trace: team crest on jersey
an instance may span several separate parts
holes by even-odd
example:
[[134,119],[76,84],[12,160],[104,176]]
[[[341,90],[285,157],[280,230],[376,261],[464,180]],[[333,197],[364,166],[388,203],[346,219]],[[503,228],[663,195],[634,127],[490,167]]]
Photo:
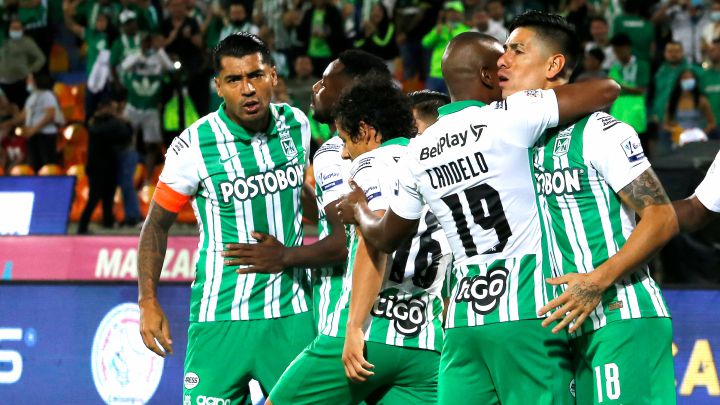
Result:
[[556,157],[560,157],[566,155],[569,151],[571,140],[571,136],[574,125],[561,131],[556,138],[553,151],[553,155]]
[[284,116],[281,115],[277,117],[276,123],[276,127],[280,136],[281,146],[285,155],[288,160],[295,158],[298,154],[298,152],[294,142],[290,134],[290,129],[287,125]]

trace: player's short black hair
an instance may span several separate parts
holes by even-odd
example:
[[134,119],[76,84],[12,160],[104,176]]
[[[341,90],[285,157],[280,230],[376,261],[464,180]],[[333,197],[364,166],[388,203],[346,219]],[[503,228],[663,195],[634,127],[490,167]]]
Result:
[[374,75],[390,79],[391,74],[384,60],[368,52],[356,49],[343,51],[337,58],[344,66],[342,73],[354,79],[363,77],[367,75]]
[[569,76],[575,68],[582,54],[582,50],[580,42],[574,26],[568,22],[565,18],[559,15],[546,13],[532,10],[517,16],[512,22],[510,28],[510,32],[522,27],[531,29],[540,37],[545,41],[550,43],[561,53],[565,56],[567,72],[565,73]]
[[274,66],[274,62],[267,46],[258,36],[245,32],[237,32],[228,36],[218,43],[218,44],[213,50],[213,66],[216,73],[219,73],[222,68],[221,61],[223,57],[231,57],[240,58],[257,53],[260,54],[263,62]]
[[382,76],[372,75],[365,78],[342,95],[335,108],[334,115],[340,127],[349,134],[351,140],[358,139],[361,121],[373,127],[381,134],[384,141],[400,137],[410,138],[416,135],[417,131],[411,109],[410,98],[406,95],[390,80]]
[[627,34],[621,33],[614,35],[611,39],[610,44],[614,47],[632,46],[632,42],[630,38]]
[[438,116],[438,108],[451,102],[449,96],[443,93],[426,89],[412,92],[408,94],[411,102],[412,109],[417,111],[418,115],[436,120]]
[[600,64],[602,64],[606,58],[605,54],[601,49],[596,47],[597,48],[593,48],[588,51],[588,54],[598,60]]

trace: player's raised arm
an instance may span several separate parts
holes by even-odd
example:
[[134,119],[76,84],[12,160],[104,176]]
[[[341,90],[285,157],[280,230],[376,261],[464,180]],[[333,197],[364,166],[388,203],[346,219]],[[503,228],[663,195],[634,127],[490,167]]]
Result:
[[[138,253],[138,280],[139,296],[138,303],[141,311],[140,322],[140,331],[144,344],[152,351],[160,356],[165,357],[167,353],[172,353],[172,342],[168,320],[157,298],[157,289],[167,247],[168,232],[178,213],[169,211],[152,200],[147,217],[140,234]],[[158,347],[156,340],[162,348]]]
[[563,124],[575,121],[587,115],[605,108],[609,106],[613,103],[620,93],[620,86],[613,79],[598,79],[559,86],[554,89],[557,99],[559,114],[559,123]]

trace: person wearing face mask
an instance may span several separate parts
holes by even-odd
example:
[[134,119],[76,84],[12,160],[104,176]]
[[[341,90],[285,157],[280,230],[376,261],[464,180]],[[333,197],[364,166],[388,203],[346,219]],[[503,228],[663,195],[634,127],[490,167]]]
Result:
[[706,25],[702,33],[702,43],[701,43],[704,60],[708,60],[709,56],[708,54],[713,44],[713,39],[720,37],[720,0],[713,0],[708,15],[711,23]]
[[707,140],[707,134],[714,130],[717,122],[707,98],[701,93],[696,74],[689,69],[682,72],[676,82],[670,97],[665,117],[664,128],[667,132],[661,140],[667,148],[670,138],[674,145],[683,144],[694,141]]
[[10,101],[19,106],[24,105],[29,94],[26,88],[26,79],[34,73],[38,72],[46,62],[46,58],[33,39],[23,35],[23,26],[19,19],[15,18],[10,21],[7,40],[0,47],[0,86]]

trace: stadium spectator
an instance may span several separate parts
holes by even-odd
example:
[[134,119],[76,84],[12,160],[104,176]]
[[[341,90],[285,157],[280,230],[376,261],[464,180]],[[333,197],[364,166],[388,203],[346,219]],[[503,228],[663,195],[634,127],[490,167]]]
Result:
[[102,14],[109,16],[112,25],[116,27],[120,25],[120,15],[123,10],[123,6],[118,1],[106,0],[87,1],[79,0],[69,0],[70,7],[77,8],[78,12],[83,18],[81,23],[86,26],[97,20],[98,16]]
[[180,62],[181,84],[186,87],[195,109],[201,117],[209,112],[208,76],[206,72],[206,62],[205,49],[199,27],[195,19],[188,16],[188,11],[185,4],[185,0],[169,0],[167,4],[168,16],[162,23],[162,32],[165,37],[164,47],[171,59]]
[[22,141],[24,147],[24,140],[14,134],[13,118],[18,114],[18,107],[14,104],[10,102],[0,88],[0,169],[8,170],[11,162],[15,162],[19,156],[11,156],[18,153],[10,151],[8,145],[11,145],[15,143],[12,138],[17,138]]
[[664,52],[664,61],[655,74],[654,79],[654,96],[652,104],[651,119],[655,122],[662,124],[664,121],[664,117],[670,97],[678,77],[683,71],[691,68],[691,64],[687,60],[684,55],[683,46],[680,42],[672,41],[666,44]]
[[605,71],[609,71],[610,68],[616,60],[611,44],[610,43],[608,21],[601,17],[593,17],[590,22],[590,33],[592,40],[586,43],[585,48],[586,53],[592,49],[597,48],[601,49],[605,55],[602,67]]
[[400,54],[397,46],[395,25],[388,15],[388,11],[384,4],[380,2],[375,2],[372,6],[370,14],[368,19],[364,21],[359,33],[359,38],[355,43],[355,48],[363,50],[379,57],[385,61],[391,72],[394,72],[394,60]]
[[218,42],[225,38],[232,33],[237,32],[248,32],[258,36],[259,32],[259,29],[257,25],[253,24],[244,5],[240,3],[230,3],[228,10],[228,18],[223,21],[224,23],[223,27],[220,32]]
[[641,15],[643,11],[643,4],[639,1],[625,1],[623,4],[623,13],[617,16],[613,22],[612,29],[613,35],[624,34],[631,40],[632,46],[632,54],[641,60],[647,62],[650,62],[654,48],[655,29],[652,23]]
[[[707,139],[707,134],[714,130],[716,125],[716,120],[707,98],[701,94],[696,73],[691,68],[683,71],[676,80],[669,98],[664,123],[664,129],[670,133],[673,144],[686,143],[690,141]],[[668,138],[660,139],[667,145]]]
[[24,123],[22,129],[21,136],[27,139],[28,159],[36,173],[44,164],[58,163],[58,156],[56,148],[59,126],[64,125],[64,118],[57,100],[52,90],[53,83],[48,74],[39,73],[33,78],[28,80],[28,86],[30,94],[26,101],[23,109],[15,119],[15,123]]
[[131,124],[135,131],[141,130],[145,147],[146,183],[152,179],[155,166],[160,156],[163,139],[160,124],[160,100],[163,74],[173,69],[172,61],[170,60],[163,47],[163,38],[159,36],[144,35],[141,41],[141,50],[126,57],[121,64],[124,85],[128,92],[128,101],[124,111],[124,116]]
[[713,0],[708,15],[710,22],[704,28],[702,34],[701,47],[705,61],[708,59],[708,53],[715,39],[720,37],[720,0]]
[[87,234],[91,216],[98,202],[102,202],[102,225],[106,228],[111,228],[115,221],[113,213],[113,203],[117,182],[117,155],[119,150],[130,142],[132,137],[132,129],[126,120],[119,117],[120,113],[117,103],[106,94],[98,103],[95,114],[89,121],[89,133],[86,172],[88,177],[89,193],[88,199],[79,221],[77,234]]
[[[134,226],[142,221],[138,200],[134,183],[134,176],[139,159],[135,143],[131,141],[123,145],[118,145],[117,164],[117,183],[121,189],[125,217],[123,225]],[[114,93],[113,97],[117,105],[118,111],[125,111],[128,97],[128,92],[123,88],[121,88]],[[127,125],[132,125],[128,121]]]
[[0,45],[0,86],[10,101],[18,106],[24,105],[28,96],[28,92],[26,86],[26,80],[34,73],[40,71],[46,60],[45,56],[32,38],[24,35],[23,26],[19,19],[14,18],[9,22],[8,37]]
[[448,104],[450,100],[449,96],[443,93],[427,90],[421,90],[412,92],[408,94],[412,107],[412,112],[418,132],[416,136],[420,136],[426,129],[437,121],[439,115],[438,110],[441,106]]
[[504,4],[502,0],[489,0],[486,4],[486,8],[491,19],[493,21],[503,26],[503,27],[507,27],[507,22],[505,12],[505,8]]
[[[708,63],[703,72],[700,80],[702,92],[707,98],[717,122],[720,117],[720,39],[714,39],[708,51]],[[707,134],[710,139],[716,139],[720,138],[720,132],[717,128]]]
[[560,14],[565,16],[566,20],[575,27],[576,33],[581,42],[585,42],[590,38],[588,18],[590,14],[591,9],[588,4],[587,0],[568,0],[565,5],[561,10]]
[[278,51],[275,46],[275,38],[273,32],[268,25],[263,25],[259,30],[258,36],[265,42],[269,49],[272,57],[275,63],[276,70],[278,75],[283,78],[289,77],[290,72],[287,57],[284,53]]
[[318,77],[322,75],[323,70],[340,52],[346,48],[346,38],[341,14],[337,7],[332,4],[329,0],[312,0],[312,6],[305,13],[297,29],[298,39],[304,44],[306,54],[312,58],[314,67],[314,75]]
[[491,19],[484,5],[477,5],[472,14],[472,21],[471,19],[472,26],[471,31],[478,32],[492,36],[502,42],[503,42],[507,39],[508,33],[507,29],[500,23]]
[[292,105],[300,109],[307,114],[309,114],[312,94],[312,86],[317,82],[318,78],[313,75],[313,67],[311,58],[305,55],[301,55],[296,58],[294,64],[295,76],[287,80],[287,86]]
[[120,66],[127,56],[140,50],[141,35],[139,31],[137,20],[137,15],[134,11],[128,10],[123,10],[119,16],[119,21],[121,25],[121,34],[118,38],[114,40],[111,48],[110,63],[113,80],[116,85],[122,85]]
[[682,44],[685,56],[690,62],[697,63],[701,62],[701,46],[703,33],[708,25],[712,25],[708,13],[704,12],[704,7],[701,2],[688,0],[674,0],[662,3],[653,15],[652,21],[657,25],[667,21],[670,26],[673,40]]
[[616,118],[630,125],[640,134],[644,133],[647,128],[647,113],[645,103],[645,96],[650,77],[649,64],[638,56],[633,55],[633,48],[631,40],[627,34],[618,34],[612,38],[611,42],[617,60],[612,66],[609,73],[609,77],[617,81],[621,86],[621,94],[610,109],[610,114]]
[[424,36],[422,40],[423,47],[431,52],[430,70],[426,82],[426,89],[442,92],[447,92],[447,88],[443,79],[441,65],[443,55],[446,47],[452,38],[471,29],[462,22],[464,7],[461,1],[451,1],[444,4],[443,11],[439,15],[436,27]]
[[585,52],[583,62],[583,68],[582,73],[577,76],[576,81],[580,81],[607,77],[607,72],[602,69],[605,56],[604,52],[599,48],[594,48]]
[[436,2],[417,0],[398,0],[393,13],[396,23],[397,32],[396,37],[403,63],[403,78],[406,80],[414,78],[417,76],[420,81],[424,81],[427,75],[427,63],[421,43],[422,38],[434,25],[440,5]]
[[[25,35],[33,39],[45,56],[49,56],[53,41],[52,28],[48,26],[48,0],[20,0],[16,3],[18,4],[17,15],[24,27]],[[47,72],[47,64],[43,64],[43,70]]]
[[98,13],[90,26],[84,27],[76,22],[74,18],[76,13],[76,6],[74,2],[65,1],[63,4],[64,10],[64,21],[67,28],[86,43],[87,51],[85,65],[85,71],[88,76],[88,86],[85,93],[85,114],[88,119],[93,116],[97,103],[102,97],[108,93],[109,87],[106,83],[99,85],[100,89],[94,89],[89,79],[101,52],[110,50],[110,46],[113,42],[116,36],[115,30],[111,23],[111,19],[108,14]]

